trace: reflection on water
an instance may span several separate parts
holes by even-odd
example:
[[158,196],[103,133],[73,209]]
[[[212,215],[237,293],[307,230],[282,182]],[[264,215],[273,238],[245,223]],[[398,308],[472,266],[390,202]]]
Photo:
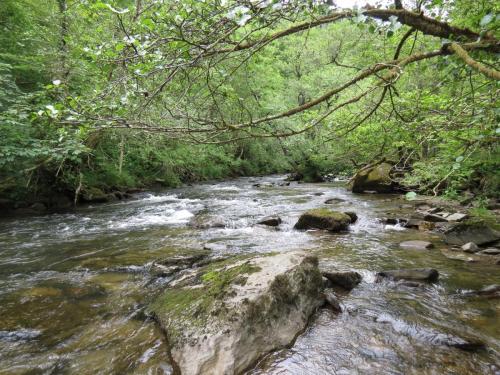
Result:
[[[363,282],[349,294],[341,297],[345,312],[337,316],[326,310],[317,313],[310,326],[297,340],[293,347],[270,354],[250,374],[498,374],[500,325],[498,300],[467,297],[461,292],[500,282],[498,266],[481,263],[469,263],[448,259],[441,253],[442,243],[434,236],[396,226],[384,226],[376,219],[390,212],[401,212],[399,200],[395,197],[352,195],[339,184],[297,184],[254,187],[254,183],[279,183],[283,177],[274,176],[256,180],[247,178],[138,195],[134,200],[83,208],[71,213],[38,217],[3,219],[0,223],[0,374],[109,374],[171,374],[166,345],[156,325],[143,316],[143,308],[162,285],[148,282],[147,267],[153,260],[170,256],[184,249],[209,249],[215,255],[228,255],[241,252],[262,252],[307,249],[318,254],[323,267],[358,270],[363,276]],[[349,233],[333,235],[321,232],[299,232],[292,229],[300,213],[309,208],[325,206],[324,201],[330,198],[343,199],[327,206],[333,209],[356,211],[359,219]],[[391,282],[375,283],[375,273],[383,268],[436,267],[442,275],[438,283],[414,288]],[[436,249],[424,251],[400,250],[397,244],[408,239],[426,239],[435,243]],[[466,337],[487,343],[487,349],[472,353],[448,346]],[[284,219],[278,230],[254,225],[261,217],[278,214]],[[193,225],[193,220],[205,220],[201,225]]]

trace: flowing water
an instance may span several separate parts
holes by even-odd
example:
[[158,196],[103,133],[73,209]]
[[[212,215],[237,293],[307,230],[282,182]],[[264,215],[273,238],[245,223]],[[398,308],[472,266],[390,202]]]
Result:
[[[165,342],[155,323],[143,316],[143,308],[168,281],[162,278],[152,282],[147,271],[152,261],[189,249],[196,250],[206,247],[215,255],[306,249],[318,255],[322,266],[340,269],[355,269],[363,275],[363,282],[349,294],[340,296],[345,312],[338,315],[321,309],[291,348],[275,352],[263,359],[249,374],[499,374],[500,330],[498,300],[466,296],[464,292],[500,282],[499,265],[458,261],[444,257],[442,241],[430,234],[381,224],[377,219],[390,212],[404,214],[399,197],[351,194],[340,183],[275,185],[255,187],[254,183],[280,183],[282,175],[256,179],[244,178],[137,195],[133,200],[81,208],[71,213],[0,220],[0,374],[171,374]],[[334,235],[322,232],[300,232],[292,229],[301,212],[310,208],[325,207],[324,200],[334,197],[345,200],[327,207],[357,212],[359,219],[348,233]],[[375,273],[380,270],[405,267],[434,267],[440,271],[440,282],[416,288],[389,282],[375,283]],[[468,352],[442,344],[456,337],[469,337],[486,343],[487,350]],[[437,246],[432,250],[416,251],[398,249],[398,243],[407,239],[428,239]],[[284,219],[279,230],[254,225],[258,218],[277,213]],[[198,229],[189,224],[194,218],[211,217],[223,222],[223,227]]]

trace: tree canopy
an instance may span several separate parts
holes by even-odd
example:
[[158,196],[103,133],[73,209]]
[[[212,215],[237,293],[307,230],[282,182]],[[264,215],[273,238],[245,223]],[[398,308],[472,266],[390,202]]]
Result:
[[0,105],[2,109],[0,153],[4,192],[20,191],[15,186],[34,187],[36,178],[52,181],[63,189],[75,192],[79,188],[92,185],[127,186],[163,181],[168,185],[192,179],[216,178],[229,175],[299,170],[303,173],[351,172],[363,165],[384,158],[411,167],[404,180],[409,189],[451,194],[473,187],[482,193],[498,190],[498,101],[499,5],[491,1],[453,0],[380,1],[347,8],[337,6],[335,1],[292,0],[52,0],[43,6],[33,0],[5,0],[0,7],[2,30]]

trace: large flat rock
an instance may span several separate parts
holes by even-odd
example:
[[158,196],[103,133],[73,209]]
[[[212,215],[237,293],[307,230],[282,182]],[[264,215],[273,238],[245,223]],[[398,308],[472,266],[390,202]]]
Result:
[[291,252],[266,256],[256,256],[243,259],[228,260],[201,268],[172,288],[168,289],[154,301],[150,308],[167,336],[174,364],[182,375],[238,374],[249,368],[261,357],[267,353],[291,344],[298,333],[304,329],[310,316],[322,302],[322,278],[318,266],[317,258],[302,252]]
[[485,223],[481,221],[471,221],[463,222],[453,225],[444,232],[444,239],[446,243],[453,245],[457,245],[461,246],[467,243],[472,242],[479,246],[488,244],[496,241],[500,239],[500,233],[491,228]]

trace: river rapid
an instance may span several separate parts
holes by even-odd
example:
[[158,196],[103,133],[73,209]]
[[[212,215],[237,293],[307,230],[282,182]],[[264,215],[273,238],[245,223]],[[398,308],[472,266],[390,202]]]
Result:
[[[209,249],[214,256],[304,250],[319,255],[321,266],[344,270],[355,270],[363,275],[363,282],[350,293],[339,296],[345,312],[337,315],[328,310],[317,311],[306,331],[300,334],[292,347],[272,353],[260,361],[250,374],[500,374],[500,306],[498,300],[466,296],[466,292],[492,284],[500,284],[500,265],[466,262],[445,257],[446,246],[436,235],[394,226],[386,226],[377,219],[388,215],[405,215],[412,211],[399,196],[379,195],[353,195],[340,183],[300,184],[293,182],[288,186],[279,186],[284,176],[270,176],[261,178],[244,178],[139,194],[130,200],[100,205],[81,207],[70,213],[0,219],[0,374],[168,374],[172,372],[163,335],[154,322],[145,316],[144,307],[168,284],[169,278],[152,279],[148,270],[153,260],[167,257],[186,249]],[[292,228],[302,211],[317,207],[356,212],[359,218],[348,233],[332,234],[319,231],[297,231]],[[433,267],[440,271],[440,282],[416,288],[389,282],[375,283],[375,273],[383,269]],[[468,337],[485,342],[487,350],[469,352],[440,344],[448,337]],[[402,240],[422,239],[434,242],[435,248],[428,250],[403,250],[397,246]],[[199,229],[189,223],[203,216],[218,217],[222,227]],[[278,229],[255,225],[259,219],[275,213],[284,220]],[[331,197],[344,200],[328,206],[323,202]]]

